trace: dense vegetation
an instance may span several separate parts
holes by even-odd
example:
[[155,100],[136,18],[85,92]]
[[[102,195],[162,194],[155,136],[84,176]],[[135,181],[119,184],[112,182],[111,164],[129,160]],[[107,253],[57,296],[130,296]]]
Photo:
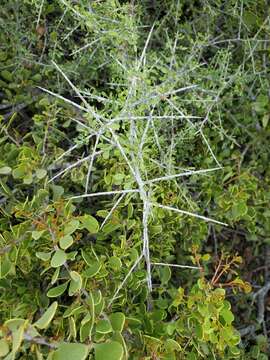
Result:
[[7,360],[24,359],[78,360],[201,359],[268,359],[270,328],[269,303],[270,279],[270,173],[269,169],[270,101],[269,73],[270,33],[269,4],[267,0],[143,0],[137,1],[101,0],[2,0],[0,10],[0,317],[0,357]]

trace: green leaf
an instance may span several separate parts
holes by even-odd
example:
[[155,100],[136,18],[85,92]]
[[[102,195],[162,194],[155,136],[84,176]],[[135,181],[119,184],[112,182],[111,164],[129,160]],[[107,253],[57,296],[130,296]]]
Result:
[[12,176],[13,174],[14,179],[19,179],[23,178],[27,170],[26,170],[25,166],[21,165],[19,166],[12,171]]
[[38,179],[42,179],[47,175],[47,171],[44,169],[37,169],[36,171],[36,175]]
[[60,271],[60,267],[59,267],[57,268],[56,268],[52,277],[51,282],[52,285],[56,282],[59,276]]
[[0,175],[9,175],[11,173],[12,169],[10,167],[6,166],[2,167],[0,169]]
[[220,314],[227,324],[229,325],[233,322],[234,318],[234,316],[232,312],[228,309],[227,308],[223,308],[220,313]]
[[232,215],[234,219],[236,219],[242,217],[247,214],[248,210],[248,209],[247,205],[243,202],[239,202],[235,204],[234,204],[232,208]]
[[10,331],[14,332],[15,331],[22,325],[25,323],[25,319],[17,318],[13,318],[15,319],[11,319],[5,322],[4,325],[10,329]]
[[12,73],[9,71],[5,69],[6,70],[2,70],[1,73],[1,75],[6,81],[11,82],[12,82],[13,78]]
[[25,320],[24,324],[19,327],[16,331],[12,332],[12,353],[16,353],[20,347],[21,344],[23,340],[24,331],[25,327],[25,324],[28,322],[26,321]]
[[66,235],[60,239],[59,244],[61,248],[65,250],[70,247],[73,243],[73,237],[70,235]]
[[51,260],[51,266],[54,267],[58,267],[62,265],[66,262],[67,258],[67,257],[66,253],[62,250],[58,249],[60,250],[56,250]]
[[47,294],[48,297],[57,297],[63,294],[66,290],[69,282],[67,280],[65,283],[60,285],[56,286],[48,291]]
[[23,183],[28,185],[32,184],[33,180],[33,177],[31,172],[28,172],[23,178]]
[[73,219],[67,223],[64,227],[64,233],[65,235],[69,235],[73,233],[79,228],[80,224],[79,220]]
[[36,255],[36,257],[44,261],[48,261],[51,257],[51,252],[48,253],[44,252],[37,252]]
[[62,343],[55,352],[53,356],[53,360],[85,360],[89,352],[89,348],[87,345],[76,343]]
[[161,282],[162,286],[163,285],[167,284],[171,277],[171,271],[169,267],[170,266],[163,266],[165,267],[161,267],[159,270]]
[[44,329],[48,327],[54,316],[58,306],[58,304],[56,300],[55,302],[53,302],[42,316],[38,321],[34,323],[34,326],[38,327],[40,329]]
[[0,279],[5,278],[9,273],[12,269],[12,264],[8,258],[7,256],[0,258]]
[[8,342],[4,339],[1,339],[0,342],[0,357],[6,356],[8,354],[9,350],[9,346]]
[[32,237],[34,240],[38,240],[43,234],[45,231],[46,230],[43,230],[39,231],[32,231]]
[[112,332],[112,328],[110,322],[106,320],[102,319],[103,320],[99,320],[96,326],[96,332],[104,334]]
[[80,220],[84,228],[85,228],[90,232],[88,233],[94,234],[98,232],[99,228],[99,224],[98,222],[93,216],[89,215],[84,215],[84,216],[80,218]]
[[82,256],[87,265],[91,266],[93,262],[93,258],[88,253],[82,249],[81,250]]
[[122,262],[121,262],[120,258],[116,257],[117,256],[112,256],[111,258],[110,256],[109,263],[110,267],[117,271],[118,270],[120,270],[122,266]]
[[107,359],[114,360],[121,360],[123,359],[124,351],[122,346],[118,342],[114,341],[109,341],[109,342],[101,344],[96,344],[95,347],[95,360],[103,360]]
[[181,345],[180,347],[179,343],[172,339],[167,339],[164,345],[166,350],[171,352],[174,351],[181,351]]
[[125,321],[125,316],[124,314],[120,312],[116,312],[116,313],[111,314],[109,318],[112,326],[113,330],[116,331],[122,332],[124,327]]
[[64,192],[64,188],[62,186],[56,185],[52,185],[50,186],[53,192],[53,200],[56,201],[62,196]]
[[72,271],[70,272],[71,280],[69,288],[69,296],[72,296],[80,290],[82,286],[82,279],[80,275],[80,274],[75,271]]
[[[264,129],[266,129],[267,126],[269,122],[270,116],[270,114],[265,114],[262,119],[262,124]],[[0,168],[0,172],[1,174],[1,170]]]
[[98,261],[93,261],[92,265],[90,266],[83,272],[83,276],[88,277],[86,278],[90,278],[94,276],[100,271],[101,267],[101,263]]

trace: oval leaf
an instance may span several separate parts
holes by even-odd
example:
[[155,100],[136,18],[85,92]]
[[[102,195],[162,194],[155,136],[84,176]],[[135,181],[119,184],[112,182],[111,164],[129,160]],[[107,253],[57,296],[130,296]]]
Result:
[[116,331],[122,332],[125,322],[125,316],[124,314],[120,312],[116,312],[116,313],[111,314],[109,318],[112,326],[113,330]]
[[48,253],[44,252],[37,252],[36,255],[36,257],[44,261],[48,261],[49,260],[51,256],[51,252]]
[[77,272],[73,271],[70,272],[71,280],[69,288],[69,296],[72,296],[81,289],[82,285],[82,280],[81,276]]
[[0,175],[7,175],[11,173],[12,169],[10,167],[6,166],[2,167],[0,169]]
[[98,222],[93,216],[89,215],[84,215],[84,216],[80,218],[82,224],[84,228],[86,228],[89,232],[93,234],[98,232],[99,228],[99,224]]
[[66,262],[67,258],[67,257],[66,253],[62,250],[59,249],[58,251],[57,249],[53,256],[51,260],[51,266],[56,268],[62,265]]
[[85,344],[73,343],[62,343],[55,352],[53,356],[53,360],[83,360],[87,357],[89,350],[88,346],[84,345]]
[[58,306],[58,304],[55,300],[50,306],[42,316],[34,325],[40,329],[45,329],[50,323],[54,316]]
[[112,330],[111,323],[110,325],[109,321],[102,319],[101,321],[100,319],[96,326],[96,332],[103,334],[110,333]]
[[68,281],[60,285],[50,289],[47,293],[47,296],[51,298],[56,297],[57,297],[63,294],[67,288],[68,284]]
[[7,355],[9,351],[9,346],[8,342],[5,339],[1,339],[0,342],[0,357],[3,357]]
[[80,224],[79,220],[73,219],[67,223],[64,227],[64,233],[65,235],[69,235],[73,233],[79,228]]
[[124,354],[123,347],[118,342],[114,341],[112,341],[105,343],[101,344],[97,344],[95,347],[95,360],[103,360],[107,359],[114,360],[120,360],[122,359]]
[[59,244],[62,249],[65,250],[70,247],[73,243],[73,239],[71,235],[66,235],[60,239]]

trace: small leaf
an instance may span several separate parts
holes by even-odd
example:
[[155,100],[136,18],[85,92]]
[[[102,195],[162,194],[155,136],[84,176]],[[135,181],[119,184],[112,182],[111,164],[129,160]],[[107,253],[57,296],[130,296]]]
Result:
[[210,254],[204,254],[201,258],[202,261],[209,261],[211,257]]
[[23,179],[23,183],[28,185],[32,184],[33,180],[33,177],[31,172],[29,172],[28,174],[27,172],[27,176],[26,174]]
[[51,282],[52,285],[56,282],[59,276],[60,271],[60,267],[59,267],[57,268],[56,268],[52,277]]
[[120,312],[116,312],[116,313],[111,314],[109,318],[112,326],[113,330],[116,331],[122,332],[124,327],[125,321],[125,316],[124,314]]
[[120,270],[122,266],[122,262],[121,261],[118,257],[114,256],[112,256],[111,258],[110,256],[109,263],[110,267],[114,269],[115,270]]
[[73,317],[69,317],[68,319],[69,325],[69,335],[68,339],[72,338],[75,339],[76,339],[77,333],[76,325],[75,321]]
[[[264,129],[266,129],[267,126],[269,122],[270,114],[265,114],[262,119],[262,124]],[[0,170],[0,175],[1,173],[1,168]]]
[[248,210],[248,208],[245,202],[239,202],[235,204],[234,204],[232,208],[232,215],[234,219],[240,218],[241,217],[247,214]]
[[6,255],[5,257],[1,258],[0,259],[0,279],[5,278],[9,273],[12,269],[12,264]]
[[82,285],[82,279],[80,275],[80,274],[75,271],[72,271],[70,272],[71,280],[69,288],[69,296],[72,296],[81,289]]
[[42,179],[47,175],[47,171],[44,169],[37,169],[36,171],[36,175],[38,179]]
[[109,341],[109,342],[101,344],[96,344],[95,347],[95,360],[103,360],[107,359],[114,360],[122,360],[123,358],[124,353],[123,348],[118,342],[114,341]]
[[4,339],[1,339],[0,342],[0,357],[6,356],[8,354],[9,350],[9,346],[8,342]]
[[58,304],[56,300],[55,302],[53,302],[42,316],[35,324],[34,322],[34,326],[38,327],[39,329],[43,329],[47,328],[50,323],[52,320],[54,316],[58,306]]
[[70,235],[66,235],[60,239],[59,244],[61,248],[65,250],[70,247],[73,243],[73,237]]
[[93,262],[93,260],[91,256],[86,252],[82,249],[81,250],[82,256],[87,265],[91,266]]
[[67,257],[66,253],[62,250],[58,249],[60,250],[56,250],[51,260],[51,266],[54,267],[58,267],[62,265],[66,262],[67,258]]
[[14,332],[15,331],[22,325],[25,323],[25,319],[17,318],[12,319],[8,320],[3,324],[10,329],[10,331]]
[[90,232],[88,233],[94,234],[98,232],[99,228],[99,224],[98,222],[93,216],[89,215],[84,215],[84,216],[80,218],[82,224],[84,228],[85,228]]
[[44,252],[37,252],[36,255],[36,257],[44,261],[48,261],[49,260],[51,256],[51,252],[48,253]]
[[1,73],[1,75],[6,81],[11,82],[12,82],[13,78],[12,73],[9,71],[5,69],[6,70],[2,70]]
[[48,291],[47,294],[48,297],[57,297],[61,295],[65,292],[68,285],[68,281],[64,282],[66,283],[56,286]]
[[96,332],[104,334],[110,333],[112,330],[112,328],[110,322],[106,320],[102,319],[103,320],[99,320],[96,326]]
[[50,186],[53,192],[53,200],[56,201],[62,196],[64,192],[64,188],[62,186],[56,185],[52,185]]
[[181,351],[181,347],[179,343],[172,339],[167,339],[165,343],[165,345],[164,345],[166,350],[171,352],[174,351]]
[[26,170],[24,166],[22,165],[19,166],[12,171],[12,176],[13,174],[14,179],[19,179],[23,178],[26,172]]
[[161,267],[159,270],[161,282],[162,286],[163,285],[167,284],[171,277],[171,271],[169,267],[170,266],[163,266],[165,267]]
[[41,230],[43,231],[32,231],[32,237],[34,240],[38,240],[43,234],[45,231],[46,230]]
[[79,228],[80,224],[79,220],[73,219],[67,223],[64,227],[64,233],[65,235],[69,235],[73,233]]
[[27,322],[26,320],[23,325],[20,326],[17,330],[12,333],[12,353],[16,353],[20,347],[21,344],[23,340],[24,330],[25,326],[24,326]]
[[87,345],[76,343],[62,343],[55,352],[53,356],[53,360],[85,360],[87,356],[89,351],[89,347]]
[[84,276],[88,278],[95,276],[100,270],[101,269],[101,265],[99,261],[93,261],[92,265],[87,268],[83,273],[83,277]]
[[11,173],[12,169],[10,167],[6,166],[2,167],[0,169],[0,175],[7,175]]
[[232,323],[234,319],[234,315],[233,314],[229,309],[225,308],[223,308],[220,313],[220,314],[225,321],[228,325],[232,325],[230,324]]

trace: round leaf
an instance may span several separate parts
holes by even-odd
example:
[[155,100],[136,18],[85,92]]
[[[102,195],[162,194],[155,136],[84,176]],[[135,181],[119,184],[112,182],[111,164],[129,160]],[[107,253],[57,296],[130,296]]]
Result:
[[234,316],[232,312],[229,309],[223,308],[220,313],[220,314],[225,321],[226,323],[230,325],[233,321],[234,320]]
[[57,249],[53,256],[51,260],[51,266],[54,267],[58,267],[62,265],[66,262],[67,258],[67,256],[65,252],[64,251],[59,249],[58,251]]
[[63,294],[65,291],[68,285],[68,281],[60,285],[50,289],[47,293],[47,296],[53,298],[53,297],[57,297]]
[[61,248],[65,250],[70,247],[73,243],[73,239],[71,235],[66,235],[60,239],[59,244]]
[[109,318],[112,326],[113,330],[116,331],[122,332],[125,322],[125,316],[124,314],[120,312],[116,312],[116,313],[111,314]]
[[82,224],[84,228],[86,228],[89,232],[93,234],[98,232],[99,228],[99,224],[98,222],[93,216],[89,215],[84,215],[84,216],[80,218]]
[[9,351],[9,347],[8,343],[5,339],[1,339],[0,342],[0,357],[3,357],[7,355]]
[[47,328],[54,316],[58,306],[58,304],[55,300],[50,306],[42,316],[34,325],[40,329],[44,329]]
[[85,360],[87,356],[89,351],[89,347],[87,345],[76,343],[62,343],[55,352],[53,356],[53,360]]
[[6,166],[2,167],[0,169],[0,175],[7,175],[11,173],[12,169],[10,167]]
[[112,330],[111,323],[110,325],[109,321],[105,320],[101,320],[97,323],[96,328],[96,332],[104,334],[111,332]]
[[81,289],[82,285],[82,279],[80,275],[76,271],[72,271],[70,272],[71,280],[69,288],[69,296],[72,296]]
[[123,347],[118,342],[114,341],[112,341],[105,343],[101,344],[97,344],[95,347],[95,360],[103,360],[107,359],[114,360],[122,360],[124,354]]
[[64,233],[65,235],[69,235],[73,233],[79,228],[80,224],[78,220],[74,219],[73,219],[67,223],[64,227]]
[[32,237],[34,240],[38,240],[43,234],[45,231],[46,230],[43,230],[39,231],[32,231]]
[[44,261],[48,261],[49,260],[51,256],[51,252],[48,253],[44,252],[37,252],[36,255],[36,257]]
[[44,169],[37,169],[36,171],[36,175],[38,179],[42,179],[43,178],[47,175],[47,171]]
[[101,265],[99,261],[95,260],[96,261],[93,261],[92,265],[87,268],[84,272],[83,275],[88,278],[95,276],[100,270],[101,269]]

